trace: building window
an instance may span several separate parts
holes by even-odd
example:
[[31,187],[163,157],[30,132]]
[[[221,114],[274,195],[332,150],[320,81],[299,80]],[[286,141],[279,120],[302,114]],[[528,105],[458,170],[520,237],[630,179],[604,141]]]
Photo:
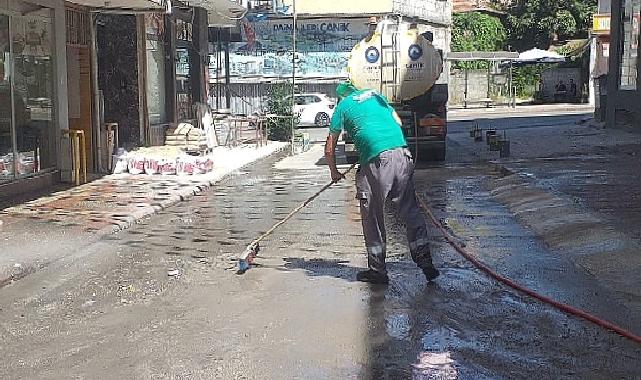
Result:
[[32,175],[42,170],[54,168],[56,164],[56,116],[53,108],[55,83],[54,79],[53,28],[53,15],[50,9],[25,1],[11,1],[8,8],[0,7],[0,183]]
[[622,53],[620,57],[620,80],[619,88],[622,90],[637,90],[637,75],[638,47],[640,27],[641,9],[641,0],[622,0],[621,9],[621,13],[623,17],[621,25],[622,45]]

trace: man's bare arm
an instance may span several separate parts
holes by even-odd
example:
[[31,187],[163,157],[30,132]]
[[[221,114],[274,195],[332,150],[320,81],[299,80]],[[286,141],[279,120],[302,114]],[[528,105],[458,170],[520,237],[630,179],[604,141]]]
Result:
[[392,110],[392,113],[393,117],[397,123],[401,126],[402,126],[402,121],[400,117],[396,111],[397,110]]
[[330,170],[331,176],[333,182],[337,182],[345,178],[338,170],[336,165],[335,154],[335,149],[337,144],[338,138],[340,134],[336,134],[330,133],[327,138],[325,146],[325,157],[327,161]]

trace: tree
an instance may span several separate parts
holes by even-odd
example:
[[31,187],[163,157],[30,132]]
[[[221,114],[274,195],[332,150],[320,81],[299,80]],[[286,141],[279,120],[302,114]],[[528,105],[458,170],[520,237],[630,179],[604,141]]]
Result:
[[465,51],[494,51],[502,49],[506,40],[507,34],[501,20],[496,17],[484,13],[474,12],[454,14],[452,36],[452,51],[458,52]]
[[[292,88],[291,84],[277,84],[272,87],[268,100],[267,109],[268,107],[268,113],[275,114],[278,118],[270,119],[268,123],[268,136],[270,140],[283,141],[290,141],[292,137],[291,125],[292,121],[292,100],[291,96],[292,92]],[[296,127],[298,123],[297,118],[294,121]]]
[[576,38],[586,38],[591,18],[596,9],[596,0],[514,0],[504,8],[507,12],[506,25],[508,32],[508,42],[515,50],[522,51],[536,47],[547,50],[554,41]]

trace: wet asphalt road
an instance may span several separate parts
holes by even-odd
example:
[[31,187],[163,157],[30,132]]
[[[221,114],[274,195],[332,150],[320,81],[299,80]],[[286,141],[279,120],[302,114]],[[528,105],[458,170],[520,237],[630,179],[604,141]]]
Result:
[[[322,196],[264,243],[256,266],[243,276],[236,276],[234,259],[253,237],[267,229],[328,180],[326,167],[316,165],[323,151],[319,145],[308,154],[291,159],[276,156],[231,175],[214,189],[165,211],[128,230],[75,249],[70,245],[68,257],[0,290],[0,378],[291,379],[423,379],[412,366],[423,352],[449,355],[460,379],[641,379],[641,348],[615,335],[568,316],[495,283],[469,265],[432,229],[433,254],[444,275],[436,282],[428,285],[409,259],[403,229],[392,214],[388,215],[391,286],[374,288],[354,281],[356,273],[366,265],[352,176]],[[451,149],[447,163],[423,165],[416,173],[417,189],[448,228],[474,254],[500,272],[546,294],[584,308],[641,333],[638,314],[569,257],[560,255],[515,217],[508,204],[497,199],[496,188],[509,177],[456,143],[466,131],[453,125]]]

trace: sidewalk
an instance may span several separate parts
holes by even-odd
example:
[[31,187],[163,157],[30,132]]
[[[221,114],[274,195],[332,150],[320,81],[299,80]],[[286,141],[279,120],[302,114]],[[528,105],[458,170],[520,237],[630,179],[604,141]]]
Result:
[[571,123],[562,117],[550,118],[529,115],[522,121],[493,115],[489,117],[504,121],[498,123],[488,120],[478,119],[479,127],[485,130],[491,128],[496,129],[501,136],[505,132],[510,144],[511,156],[502,160],[498,151],[490,151],[485,140],[485,132],[483,132],[483,141],[476,142],[470,137],[469,132],[474,126],[473,120],[453,123],[449,128],[448,143],[459,145],[470,151],[481,160],[507,164],[514,161],[531,159],[544,160],[566,157],[583,157],[583,159],[593,159],[616,151],[617,147],[632,145],[641,145],[641,130],[637,133],[620,129],[600,128],[588,123]]
[[92,182],[66,190],[58,191],[46,196],[1,210],[0,219],[0,287],[9,280],[23,276],[64,255],[69,251],[95,240],[99,237],[127,228],[138,221],[209,188],[225,176],[250,163],[283,149],[287,143],[271,142],[266,146],[257,149],[253,146],[242,146],[234,149],[218,148],[211,156],[214,162],[214,171],[204,175],[178,176],[115,174],[106,176]]
[[617,129],[601,129],[585,123],[509,130],[508,136],[511,141],[511,158],[499,158],[499,152],[490,152],[485,141],[475,143],[461,126],[450,137],[452,142],[472,151],[477,157],[496,166],[506,175],[487,184],[492,196],[507,206],[520,222],[528,227],[559,255],[567,257],[594,276],[595,280],[616,292],[620,302],[636,312],[641,312],[641,257],[638,253],[641,248],[641,178],[638,173],[641,166],[641,131],[637,132]]
[[520,105],[514,108],[504,106],[496,107],[452,108],[448,110],[448,121],[462,121],[486,118],[503,117],[541,116],[558,115],[564,114],[568,115],[577,114],[594,114],[594,107],[586,104],[544,104],[542,105]]

